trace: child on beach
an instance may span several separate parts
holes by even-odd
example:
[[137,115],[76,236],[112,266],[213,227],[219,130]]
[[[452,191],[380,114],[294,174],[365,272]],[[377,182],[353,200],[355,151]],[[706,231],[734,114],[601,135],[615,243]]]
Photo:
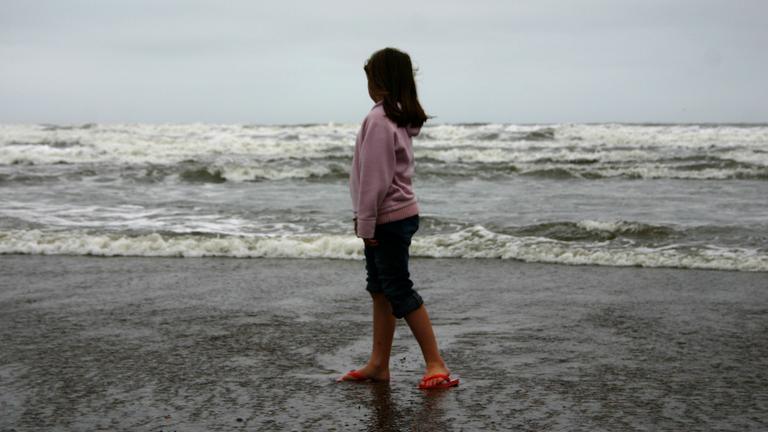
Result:
[[353,205],[355,234],[363,239],[367,277],[367,288],[373,300],[373,343],[371,355],[366,365],[359,369],[348,372],[338,381],[389,381],[389,361],[397,318],[404,318],[419,344],[426,363],[426,371],[418,386],[423,389],[454,387],[459,383],[458,378],[452,377],[439,351],[429,316],[420,296],[414,289],[408,268],[410,240],[419,227],[418,203],[412,189],[412,177],[415,169],[411,138],[418,134],[427,117],[418,100],[412,65],[409,55],[394,48],[385,48],[374,53],[365,64],[369,95],[375,103],[363,122],[357,137],[350,178],[350,191]]

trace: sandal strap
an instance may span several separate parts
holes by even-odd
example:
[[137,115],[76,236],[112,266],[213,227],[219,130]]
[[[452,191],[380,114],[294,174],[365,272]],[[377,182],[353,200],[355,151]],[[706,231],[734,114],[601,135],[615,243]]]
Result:
[[360,373],[355,370],[351,370],[346,374],[357,380],[361,380],[368,379],[370,378]]
[[430,380],[440,378],[444,381],[446,380],[450,381],[450,375],[443,373],[437,373],[439,374],[435,374],[428,376],[423,377],[421,381],[423,383]]

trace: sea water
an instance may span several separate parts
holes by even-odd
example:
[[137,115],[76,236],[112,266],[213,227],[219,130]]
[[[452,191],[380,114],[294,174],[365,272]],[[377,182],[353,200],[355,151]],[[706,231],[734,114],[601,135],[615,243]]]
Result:
[[[412,256],[505,259],[556,263],[768,271],[768,124],[552,124],[532,125],[472,123],[427,125],[413,142],[416,161],[414,188],[420,204],[421,226],[411,246]],[[273,257],[362,259],[362,241],[354,236],[348,178],[358,124],[328,124],[294,125],[142,124],[91,124],[68,126],[44,124],[0,125],[0,253],[81,255]]]

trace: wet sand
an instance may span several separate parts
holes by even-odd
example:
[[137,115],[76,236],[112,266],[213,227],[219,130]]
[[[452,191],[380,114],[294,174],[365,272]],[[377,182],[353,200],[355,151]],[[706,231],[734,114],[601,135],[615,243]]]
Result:
[[364,362],[370,343],[370,301],[365,292],[363,261],[268,259],[115,258],[0,255],[0,431],[74,430],[221,431],[238,430],[586,430],[765,430],[768,426],[768,273],[548,265],[496,260],[412,259],[412,276],[430,311],[445,358],[464,383],[456,390],[424,392],[414,388],[422,373],[421,354],[404,321],[398,325],[392,361],[392,381],[388,384],[334,383],[341,373]]

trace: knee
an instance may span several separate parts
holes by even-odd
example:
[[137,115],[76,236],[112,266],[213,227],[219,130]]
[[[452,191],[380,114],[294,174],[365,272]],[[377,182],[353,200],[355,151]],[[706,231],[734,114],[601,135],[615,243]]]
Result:
[[423,305],[423,300],[417,292],[412,290],[409,294],[393,298],[389,298],[390,304],[391,302],[392,314],[397,318],[403,318],[410,313],[419,308]]
[[414,284],[407,274],[397,277],[381,280],[382,293],[389,299],[410,295],[414,291],[413,288]]

